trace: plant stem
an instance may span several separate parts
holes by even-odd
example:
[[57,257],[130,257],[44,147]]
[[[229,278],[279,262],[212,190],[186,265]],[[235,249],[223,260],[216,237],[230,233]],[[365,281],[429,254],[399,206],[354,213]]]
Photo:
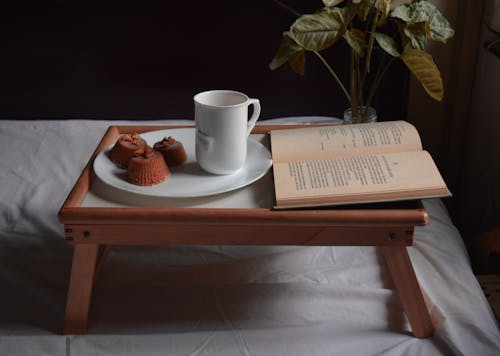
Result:
[[365,72],[364,70],[365,75],[370,72],[371,56],[373,50],[374,40],[374,36],[378,19],[378,11],[375,11],[372,19],[372,23],[371,25],[369,41],[367,53],[365,64]]
[[361,77],[361,64],[360,57],[356,54],[358,53],[354,53],[354,57],[356,61],[356,82],[357,96],[358,100],[356,104],[356,117],[362,117],[361,112],[362,108],[364,105],[363,93],[364,83],[364,78]]
[[301,15],[300,13],[288,5],[284,3],[281,1],[277,0],[273,0],[276,4],[288,12],[296,16],[296,17],[300,17]]
[[351,49],[350,53],[351,57],[350,64],[350,84],[351,98],[350,102],[351,108],[351,115],[352,117],[356,117],[357,113],[358,101],[357,80],[356,76],[355,55],[354,51]]
[[311,51],[316,54],[321,61],[326,67],[330,73],[332,75],[339,85],[346,97],[349,102],[351,101],[351,97],[343,84],[335,72],[326,61],[320,53],[316,51]]
[[371,102],[378,87],[382,78],[383,78],[386,72],[390,66],[395,60],[395,59],[396,58],[391,56],[390,58],[385,65],[380,71],[380,69],[383,66],[379,66],[379,69],[377,72],[375,77],[370,88],[370,93],[369,93],[366,105],[367,107],[371,105]]

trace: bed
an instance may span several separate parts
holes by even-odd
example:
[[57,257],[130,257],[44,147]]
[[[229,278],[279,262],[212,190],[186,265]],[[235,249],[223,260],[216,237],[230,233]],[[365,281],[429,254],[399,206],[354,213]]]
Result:
[[[492,355],[500,353],[500,334],[494,316],[471,269],[464,245],[441,200],[423,200],[430,218],[429,224],[416,229],[414,246],[408,250],[427,303],[436,332],[432,338],[418,339],[412,336],[377,250],[370,247],[229,246],[113,247],[103,266],[94,293],[87,332],[83,335],[62,335],[62,329],[73,248],[64,241],[63,227],[57,216],[58,211],[107,127],[113,124],[131,124],[124,121],[63,120],[5,121],[0,122],[0,282],[0,354],[5,355],[275,355],[375,355],[380,354],[463,355]],[[265,123],[322,123],[324,117],[271,119]],[[192,121],[172,120],[168,124],[192,124]],[[157,125],[159,121],[140,121],[145,125]]]

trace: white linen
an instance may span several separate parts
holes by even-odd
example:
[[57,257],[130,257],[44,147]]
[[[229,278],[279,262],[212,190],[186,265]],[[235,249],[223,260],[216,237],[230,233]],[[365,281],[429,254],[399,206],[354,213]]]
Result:
[[[91,309],[87,335],[61,336],[72,250],[63,240],[63,228],[57,218],[57,212],[107,127],[112,124],[126,124],[131,122],[73,120],[69,121],[0,121],[0,355],[7,355],[239,355],[348,355],[405,354],[438,355],[442,354],[493,355],[500,351],[500,334],[489,306],[471,270],[462,240],[439,200],[424,201],[430,216],[430,224],[416,229],[415,244],[409,251],[418,278],[431,306],[431,314],[436,330],[435,336],[422,340],[411,337],[397,297],[393,290],[381,256],[373,247],[252,247],[230,246],[119,247],[112,249],[97,283]],[[322,122],[324,118],[283,118],[278,122],[303,121]],[[169,125],[187,122],[169,120]],[[160,124],[156,121],[141,124]]]

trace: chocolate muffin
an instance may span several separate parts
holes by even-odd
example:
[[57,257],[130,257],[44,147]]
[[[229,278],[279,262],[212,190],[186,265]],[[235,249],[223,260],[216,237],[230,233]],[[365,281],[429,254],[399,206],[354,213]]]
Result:
[[146,141],[142,139],[138,133],[134,133],[132,134],[126,134],[119,137],[115,144],[112,148],[109,154],[110,159],[114,163],[119,167],[123,168],[127,168],[129,161],[134,154],[138,149],[144,149],[147,145]]
[[164,138],[160,141],[154,144],[153,148],[158,151],[162,154],[168,166],[172,167],[182,165],[187,159],[187,155],[185,151],[184,147],[181,142],[174,139],[174,138],[170,136]]
[[130,159],[127,173],[128,179],[130,183],[143,186],[148,186],[157,184],[163,182],[170,174],[169,169],[163,158],[161,153],[152,149],[151,147],[147,146],[143,149],[137,150],[134,156]]

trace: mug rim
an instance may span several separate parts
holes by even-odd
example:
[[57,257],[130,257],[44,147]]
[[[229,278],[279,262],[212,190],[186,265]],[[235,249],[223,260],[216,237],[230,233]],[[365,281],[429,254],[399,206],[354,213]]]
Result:
[[[194,95],[193,99],[196,104],[201,105],[207,107],[228,108],[241,106],[246,104],[250,99],[247,95],[241,92],[233,90],[217,89],[215,90],[205,90],[207,91],[200,92],[195,95]],[[200,97],[210,94],[214,94],[216,93],[228,93],[237,94],[243,97],[244,99],[245,100],[240,103],[231,105],[213,105],[200,102]]]

